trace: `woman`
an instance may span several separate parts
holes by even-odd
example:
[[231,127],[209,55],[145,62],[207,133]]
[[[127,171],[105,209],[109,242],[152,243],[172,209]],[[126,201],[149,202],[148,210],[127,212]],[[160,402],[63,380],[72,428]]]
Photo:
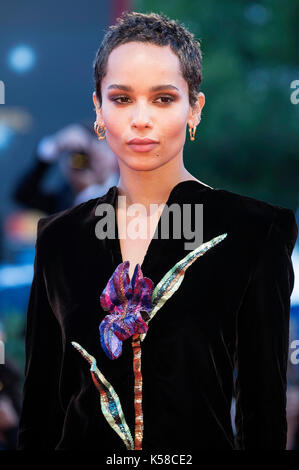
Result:
[[[193,140],[205,99],[199,89],[201,81],[201,53],[199,45],[184,27],[160,14],[125,13],[105,36],[94,63],[95,79],[94,103],[96,111],[95,129],[100,139],[105,138],[118,159],[121,179],[102,198],[90,200],[70,209],[39,220],[34,275],[27,315],[26,370],[18,449],[95,449],[115,453],[128,450],[179,452],[211,449],[222,450],[247,449],[284,449],[286,442],[286,379],[290,298],[294,281],[291,255],[297,236],[295,217],[291,210],[210,186],[196,179],[184,168],[183,155],[187,124]],[[236,436],[232,428],[230,410],[234,392],[236,396]],[[131,236],[134,231],[143,231],[143,238]],[[136,215],[131,208],[140,209],[136,225]],[[234,390],[234,366],[238,374]],[[195,244],[190,243],[192,231]]]

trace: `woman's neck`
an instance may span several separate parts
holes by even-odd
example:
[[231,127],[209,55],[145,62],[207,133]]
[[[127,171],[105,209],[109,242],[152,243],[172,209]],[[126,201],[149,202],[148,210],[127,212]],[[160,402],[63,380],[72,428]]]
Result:
[[119,196],[126,196],[126,203],[127,207],[135,203],[143,204],[147,209],[152,203],[161,204],[166,202],[173,187],[179,182],[187,180],[192,180],[199,181],[188,171],[184,167],[178,172],[168,172],[167,175],[160,171],[159,172],[151,171],[135,171],[130,169],[123,171],[120,168],[120,178],[118,184],[118,192]]

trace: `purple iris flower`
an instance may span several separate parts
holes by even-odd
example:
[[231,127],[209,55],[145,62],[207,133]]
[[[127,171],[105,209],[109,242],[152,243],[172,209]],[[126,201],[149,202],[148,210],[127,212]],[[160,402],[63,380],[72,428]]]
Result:
[[129,260],[118,265],[108,282],[100,297],[100,302],[103,310],[110,312],[104,318],[99,326],[101,343],[103,350],[110,359],[116,359],[122,354],[122,342],[126,339],[135,334],[147,333],[148,327],[146,321],[152,308],[152,294],[154,285],[152,280],[143,276],[139,263],[136,265],[131,282],[129,275]]

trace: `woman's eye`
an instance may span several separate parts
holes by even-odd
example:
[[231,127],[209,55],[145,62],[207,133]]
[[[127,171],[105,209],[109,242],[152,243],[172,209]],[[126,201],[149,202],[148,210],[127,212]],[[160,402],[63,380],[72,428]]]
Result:
[[166,104],[171,102],[175,100],[171,97],[169,96],[160,96],[162,97],[158,97],[157,99],[168,100],[170,101],[163,101],[161,102]]
[[118,100],[122,99],[126,99],[129,97],[123,96],[119,96],[121,97],[112,98],[112,101],[116,102],[120,104]]
[[[120,97],[112,98],[111,97],[112,101],[113,101],[119,104],[124,104],[128,103],[128,101],[124,101],[123,100],[127,100],[130,99],[126,96],[118,96]],[[175,100],[173,99],[175,98],[168,96],[161,96],[157,98],[157,100],[161,99],[162,100],[162,104],[167,104]],[[117,101],[119,100],[122,100],[122,101]],[[164,100],[166,101],[163,101]]]

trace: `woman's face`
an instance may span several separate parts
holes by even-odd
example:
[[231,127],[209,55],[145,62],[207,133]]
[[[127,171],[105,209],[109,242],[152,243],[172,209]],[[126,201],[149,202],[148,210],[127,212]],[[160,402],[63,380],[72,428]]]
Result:
[[[197,106],[193,110],[189,103],[188,85],[181,73],[179,60],[168,45],[161,47],[152,44],[137,42],[131,42],[119,46],[112,51],[108,59],[107,72],[101,84],[102,100],[102,108],[97,110],[97,123],[106,125],[106,139],[113,152],[118,156],[120,166],[124,164],[135,170],[153,170],[176,158],[181,159],[186,135],[187,122],[191,127],[198,124],[200,120],[200,113],[205,101],[204,94],[199,92]],[[157,142],[152,149],[141,152],[127,143],[134,138],[149,138]],[[94,91],[93,96],[94,105],[98,105]],[[153,89],[162,85],[163,89]]]

